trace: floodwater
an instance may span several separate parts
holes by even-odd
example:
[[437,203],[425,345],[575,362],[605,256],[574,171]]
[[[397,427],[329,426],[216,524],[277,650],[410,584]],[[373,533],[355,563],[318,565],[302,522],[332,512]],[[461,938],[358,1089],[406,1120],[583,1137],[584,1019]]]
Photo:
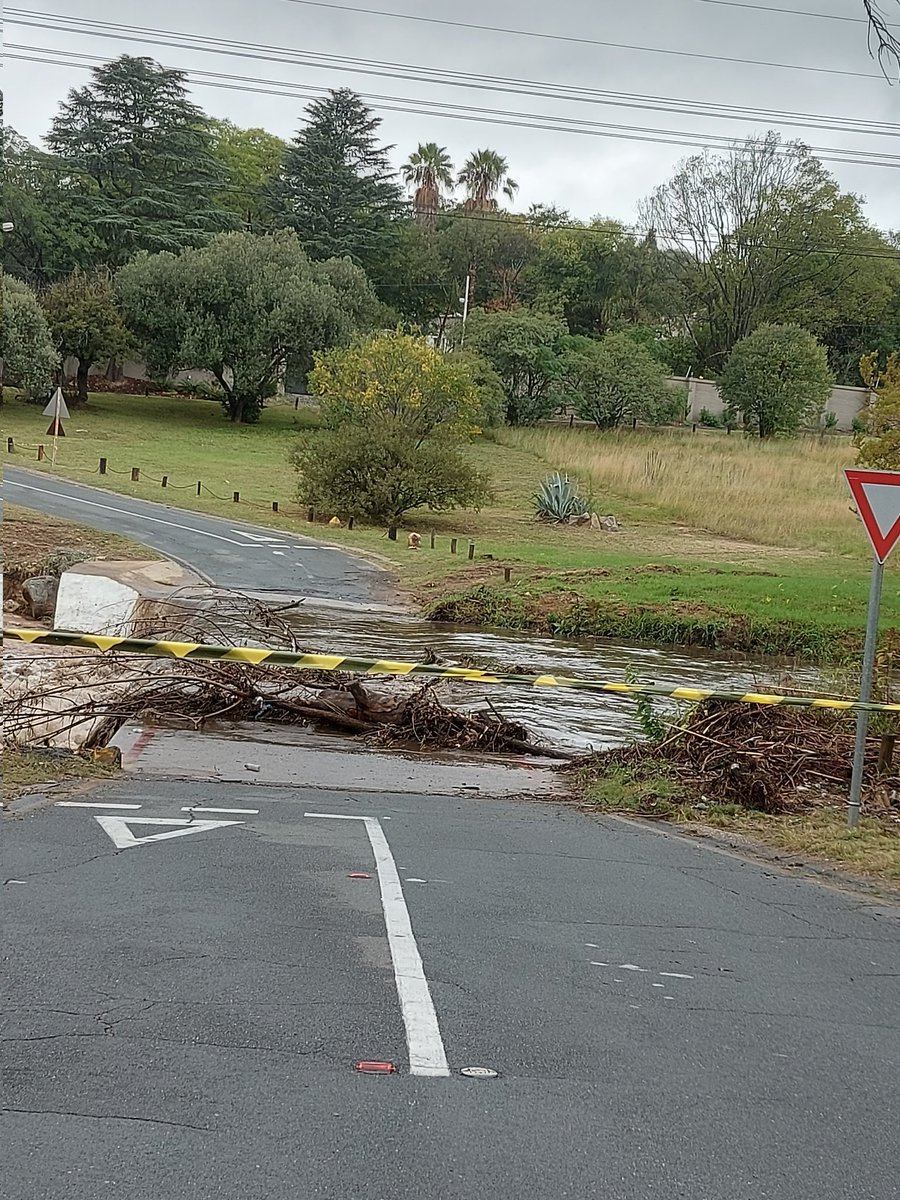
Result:
[[[435,655],[443,666],[469,660],[466,665],[526,669],[530,673],[566,674],[600,682],[622,682],[628,673],[641,681],[677,686],[691,685],[730,691],[773,689],[786,674],[784,665],[733,659],[696,650],[658,649],[599,639],[566,640],[500,630],[486,630],[425,622],[405,612],[305,604],[289,617],[300,645],[317,652],[416,661]],[[573,690],[453,683],[448,692],[455,707],[484,708],[488,700],[503,717],[520,721],[547,743],[584,750],[617,746],[640,735],[633,699]],[[815,687],[816,673],[808,668],[790,672],[794,685]],[[660,716],[678,711],[676,705],[658,700]]]

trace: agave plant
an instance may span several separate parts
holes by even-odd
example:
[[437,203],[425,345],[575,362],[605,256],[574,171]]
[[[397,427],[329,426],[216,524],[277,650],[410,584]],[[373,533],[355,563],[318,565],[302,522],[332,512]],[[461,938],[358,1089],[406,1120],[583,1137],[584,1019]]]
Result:
[[576,486],[568,477],[557,472],[544,480],[534,499],[538,518],[561,523],[572,517],[584,516],[588,510],[588,503],[578,495]]

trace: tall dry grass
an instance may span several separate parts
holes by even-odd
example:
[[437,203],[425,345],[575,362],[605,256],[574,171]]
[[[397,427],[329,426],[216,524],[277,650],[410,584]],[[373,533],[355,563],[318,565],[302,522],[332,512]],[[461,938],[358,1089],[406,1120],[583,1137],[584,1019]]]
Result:
[[724,536],[775,546],[815,549],[843,554],[865,555],[868,543],[850,507],[850,499],[842,471],[856,460],[851,441],[838,437],[809,437],[761,442],[738,434],[696,433],[678,430],[605,432],[544,426],[531,429],[501,429],[496,436],[501,444],[531,453],[547,462],[549,468],[567,471],[594,494],[597,504],[625,499],[657,508],[662,516]]

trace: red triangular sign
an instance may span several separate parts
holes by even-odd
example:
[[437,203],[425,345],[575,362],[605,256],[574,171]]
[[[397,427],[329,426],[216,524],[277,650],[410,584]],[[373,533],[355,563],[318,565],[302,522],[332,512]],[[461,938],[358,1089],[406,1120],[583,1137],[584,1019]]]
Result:
[[846,470],[845,475],[860,516],[864,524],[878,560],[883,563],[900,538],[900,472],[886,471]]

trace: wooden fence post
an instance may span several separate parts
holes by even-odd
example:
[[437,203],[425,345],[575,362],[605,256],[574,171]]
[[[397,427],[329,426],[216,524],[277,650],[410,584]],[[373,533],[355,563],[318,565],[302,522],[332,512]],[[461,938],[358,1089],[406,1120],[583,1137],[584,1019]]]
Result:
[[140,481],[140,467],[131,467],[131,481],[136,482]]

